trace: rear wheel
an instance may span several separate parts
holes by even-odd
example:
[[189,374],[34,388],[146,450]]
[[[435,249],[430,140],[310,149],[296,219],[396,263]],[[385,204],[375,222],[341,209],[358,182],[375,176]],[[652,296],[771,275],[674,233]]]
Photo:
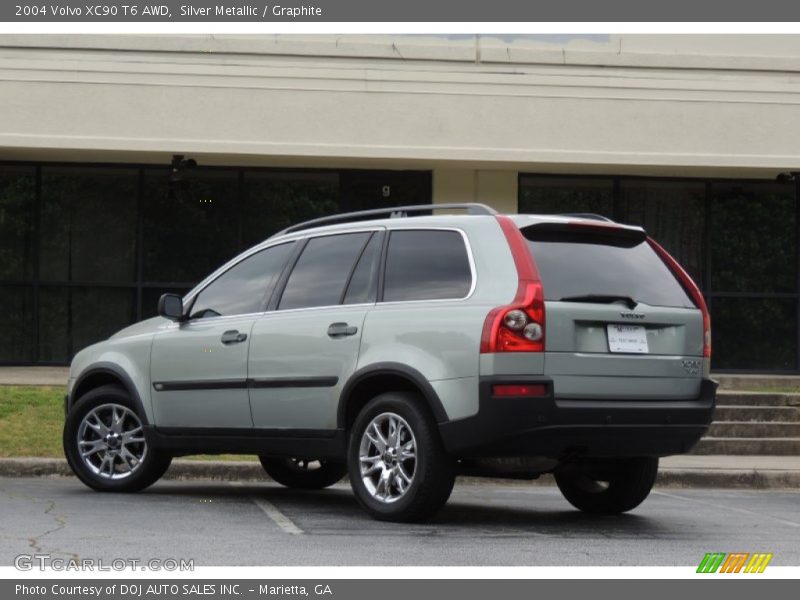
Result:
[[116,385],[105,385],[91,391],[79,399],[66,418],[63,434],[64,451],[71,469],[84,484],[98,491],[121,492],[134,492],[145,488],[157,481],[166,471],[171,462],[171,456],[149,446],[145,437],[142,421],[136,406],[125,389]]
[[556,482],[564,497],[575,507],[584,512],[595,514],[617,514],[631,510],[641,504],[649,494],[655,482],[658,469],[658,458],[646,457],[627,458],[587,463],[571,463],[563,465],[554,472]]
[[278,483],[289,488],[304,489],[323,489],[340,481],[347,473],[346,466],[342,463],[333,461],[292,458],[274,458],[259,456],[260,461],[267,474]]
[[434,515],[446,502],[453,488],[455,477],[455,461],[445,453],[436,425],[419,396],[409,393],[394,392],[380,395],[369,402],[357,417],[351,431],[348,446],[348,468],[352,487],[359,502],[374,517],[381,520],[408,522],[423,521]]

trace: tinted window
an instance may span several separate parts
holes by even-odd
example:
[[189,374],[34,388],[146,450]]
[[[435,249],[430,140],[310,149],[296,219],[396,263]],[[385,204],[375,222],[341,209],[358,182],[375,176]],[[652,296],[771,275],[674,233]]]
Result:
[[[34,357],[34,306],[33,289],[26,287],[8,287],[0,286],[0,312],[3,316],[0,320],[0,335],[4,343],[0,346],[0,361],[31,361]],[[64,359],[60,355],[58,359]]]
[[137,197],[138,174],[135,169],[76,168],[42,168],[39,247],[40,279],[54,281],[97,282],[125,283],[135,280]]
[[380,256],[382,235],[378,234],[373,234],[363,252],[352,275],[344,300],[344,304],[350,304],[374,302],[376,298],[377,286],[378,261]]
[[618,203],[618,222],[640,225],[668,251],[682,265],[699,285],[703,280],[704,259],[705,201],[706,184],[701,181],[666,181],[643,179],[621,180],[619,188],[621,197]]
[[238,263],[220,276],[204,289],[197,298],[192,309],[192,318],[200,318],[227,315],[246,314],[260,311],[267,292],[272,288],[293,246],[293,241],[263,250]]
[[525,232],[543,284],[546,300],[560,300],[594,295],[603,296],[625,296],[646,304],[658,306],[694,307],[693,303],[675,277],[647,243],[639,238],[617,238],[605,234],[598,236],[586,233],[560,233],[552,231],[537,233],[535,228],[528,228]]
[[[168,170],[147,169],[143,181],[143,258],[143,277],[146,281],[163,282],[196,282],[247,247],[238,243],[238,176],[235,170],[194,170],[179,182],[171,184]],[[266,233],[259,241],[266,239]]]
[[795,341],[798,323],[796,299],[783,298],[751,298],[719,297],[714,299],[714,312],[712,316],[712,328],[714,352],[713,363],[715,369],[735,369],[750,370],[769,369],[794,370],[797,364],[797,346]]
[[424,230],[392,231],[389,242],[384,289],[383,301],[399,301],[437,299],[453,299],[466,297],[470,289],[472,277],[465,243],[460,233],[452,231]]
[[519,175],[519,212],[536,214],[595,213],[609,217],[613,217],[614,197],[614,181],[609,178],[575,177],[561,177],[526,175]]
[[35,186],[36,182],[35,171],[29,168],[0,167],[0,278],[14,280],[31,279],[33,275],[34,248],[33,239],[34,230]]
[[714,229],[710,236],[711,272],[711,289],[716,292],[748,292],[767,293],[774,292],[793,293],[797,291],[797,220],[795,191],[793,187],[780,183],[715,183],[711,185],[712,197],[710,217]]
[[357,233],[313,238],[308,242],[290,276],[280,302],[279,309],[293,309],[340,304],[343,292],[353,268],[371,233]]
[[345,210],[340,206],[339,175],[336,171],[287,171],[246,172],[244,178],[244,198],[242,220],[243,244],[252,245],[285,228],[298,223],[320,217],[336,214]]
[[135,292],[127,288],[75,287],[48,286],[40,289],[39,306],[39,314],[40,322],[38,336],[40,360],[47,361],[58,361],[73,356],[76,351],[105,338],[132,322]]

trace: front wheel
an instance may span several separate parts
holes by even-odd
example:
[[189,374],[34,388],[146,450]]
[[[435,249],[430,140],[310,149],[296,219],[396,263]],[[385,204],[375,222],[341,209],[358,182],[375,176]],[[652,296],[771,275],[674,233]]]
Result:
[[330,486],[341,480],[347,473],[346,466],[340,462],[321,460],[314,460],[294,458],[272,458],[264,456],[258,456],[263,468],[272,479],[285,487],[297,489],[322,489]]
[[142,422],[136,406],[124,388],[114,385],[106,385],[92,390],[79,399],[66,418],[63,434],[63,446],[69,465],[78,478],[86,485],[98,491],[117,492],[135,492],[147,487],[156,481],[165,473],[171,462],[171,456],[149,446],[145,436]]
[[380,395],[369,402],[358,415],[350,433],[348,448],[348,468],[351,485],[358,501],[374,517],[380,520],[407,522],[419,522],[430,518],[445,504],[451,493],[455,479],[455,461],[444,451],[435,422],[420,397],[409,393],[394,392]]
[[641,504],[649,494],[656,480],[658,468],[658,458],[650,457],[637,457],[635,458],[608,460],[583,463],[570,463],[562,466],[554,472],[556,482],[564,497],[575,507],[584,512],[595,514],[617,514],[629,511]]

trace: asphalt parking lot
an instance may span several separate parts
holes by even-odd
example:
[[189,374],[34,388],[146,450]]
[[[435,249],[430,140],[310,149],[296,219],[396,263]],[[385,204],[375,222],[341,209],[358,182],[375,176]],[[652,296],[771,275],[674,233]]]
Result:
[[573,511],[555,488],[543,486],[458,483],[446,508],[429,524],[405,525],[373,521],[361,511],[346,484],[317,492],[295,492],[270,483],[245,483],[164,481],[139,494],[115,495],[94,493],[72,478],[0,478],[0,564],[11,565],[18,554],[45,553],[61,558],[128,559],[177,558],[194,559],[196,566],[244,565],[693,565],[708,551],[774,552],[773,565],[800,565],[800,491],[656,490],[642,506],[628,515],[598,518]]

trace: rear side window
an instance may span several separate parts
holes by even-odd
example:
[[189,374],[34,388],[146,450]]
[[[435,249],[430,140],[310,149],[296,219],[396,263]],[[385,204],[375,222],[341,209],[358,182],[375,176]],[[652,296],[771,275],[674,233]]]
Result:
[[464,298],[468,294],[472,284],[472,275],[467,251],[464,240],[459,232],[440,230],[406,230],[392,232],[389,240],[385,276],[383,301],[399,301]]
[[560,300],[591,301],[592,296],[609,298],[626,297],[649,305],[694,308],[694,304],[678,281],[645,240],[643,236],[616,236],[606,231],[599,233],[567,231],[559,231],[533,226],[522,230],[527,239],[542,281],[546,300]]
[[316,237],[311,239],[304,248],[287,282],[278,308],[282,310],[336,305],[340,304],[343,292],[354,266],[370,236],[369,232]]
[[268,294],[272,291],[278,276],[283,268],[294,245],[294,241],[262,250],[239,262],[221,275],[199,293],[192,306],[191,318],[201,318],[252,313],[261,311]]

